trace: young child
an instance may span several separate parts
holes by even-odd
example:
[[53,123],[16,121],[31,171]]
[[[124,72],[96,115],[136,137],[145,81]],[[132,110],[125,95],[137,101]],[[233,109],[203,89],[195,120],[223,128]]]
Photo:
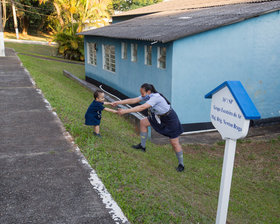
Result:
[[100,129],[99,127],[102,115],[102,110],[108,111],[110,112],[117,113],[117,111],[109,108],[104,107],[103,104],[106,105],[111,105],[111,103],[107,102],[103,102],[105,101],[104,92],[103,92],[100,90],[96,90],[94,93],[94,100],[89,106],[85,115],[85,124],[87,125],[94,126],[94,130],[93,134],[98,137],[101,137],[100,133]]

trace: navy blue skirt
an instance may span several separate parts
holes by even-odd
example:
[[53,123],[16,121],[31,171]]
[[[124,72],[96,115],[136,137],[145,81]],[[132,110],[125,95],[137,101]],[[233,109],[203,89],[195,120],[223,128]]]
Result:
[[161,124],[158,123],[155,117],[155,114],[153,113],[150,114],[152,115],[148,117],[148,119],[151,125],[155,130],[156,131],[161,134],[172,139],[175,138],[176,138],[183,133],[183,128],[176,113],[172,108],[168,115],[160,117],[161,123]]

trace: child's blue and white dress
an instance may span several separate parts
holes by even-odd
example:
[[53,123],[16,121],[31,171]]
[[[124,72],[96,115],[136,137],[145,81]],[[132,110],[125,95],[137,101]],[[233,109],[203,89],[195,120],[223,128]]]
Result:
[[100,125],[100,123],[102,116],[102,111],[105,107],[103,105],[104,103],[94,100],[90,105],[87,110],[86,114],[85,115],[85,124],[88,125],[92,125],[97,126],[95,125]]

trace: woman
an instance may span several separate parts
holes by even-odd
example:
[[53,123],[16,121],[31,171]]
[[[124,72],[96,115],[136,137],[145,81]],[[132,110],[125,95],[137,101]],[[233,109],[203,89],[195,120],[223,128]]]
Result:
[[135,104],[141,101],[145,101],[145,103],[141,105],[128,109],[119,109],[118,114],[122,115],[127,113],[138,112],[148,109],[149,114],[148,118],[145,118],[140,121],[140,130],[141,142],[137,145],[131,146],[136,149],[139,149],[145,152],[146,150],[146,142],[148,135],[148,127],[151,126],[159,133],[165,136],[169,137],[172,147],[176,154],[179,164],[176,170],[181,173],[184,169],[183,156],[183,152],[181,146],[179,142],[179,135],[183,133],[183,129],[181,124],[175,111],[171,108],[170,104],[166,98],[162,94],[158,93],[152,84],[145,83],[141,86],[140,90],[141,96],[124,100],[112,102],[112,106],[116,106],[120,104]]

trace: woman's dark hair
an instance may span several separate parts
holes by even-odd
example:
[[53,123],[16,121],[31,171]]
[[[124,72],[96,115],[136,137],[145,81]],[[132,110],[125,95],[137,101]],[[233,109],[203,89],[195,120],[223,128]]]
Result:
[[100,96],[98,95],[104,92],[100,90],[96,90],[93,95],[95,100],[96,99]]
[[151,93],[159,93],[166,101],[169,105],[171,104],[164,95],[158,92],[152,84],[145,83],[141,85],[141,88],[145,89],[146,93],[147,91],[151,91]]
[[155,88],[152,84],[145,83],[140,87],[144,89],[145,89],[146,93],[148,91],[151,91],[153,93],[158,93]]

